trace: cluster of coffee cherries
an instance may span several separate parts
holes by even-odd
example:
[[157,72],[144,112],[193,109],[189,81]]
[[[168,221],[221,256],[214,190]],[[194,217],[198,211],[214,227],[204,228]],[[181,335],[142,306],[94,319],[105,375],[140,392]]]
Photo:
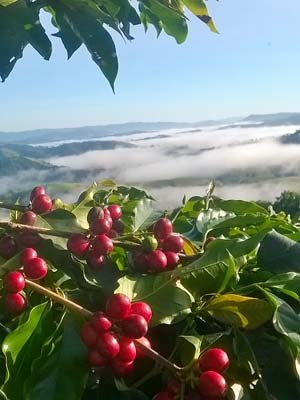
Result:
[[153,236],[147,237],[144,242],[144,252],[139,252],[134,259],[135,268],[139,271],[144,272],[160,272],[173,269],[176,267],[179,261],[179,253],[183,250],[184,242],[182,236],[173,232],[173,226],[171,221],[167,218],[159,218],[152,227]]
[[95,313],[91,320],[85,322],[81,329],[81,339],[88,349],[88,363],[92,368],[103,367],[109,367],[115,376],[125,376],[131,373],[134,368],[134,362],[136,358],[141,356],[140,350],[136,347],[135,340],[137,340],[145,346],[151,349],[151,344],[145,336],[148,330],[148,324],[152,316],[152,311],[149,305],[143,302],[139,302],[131,303],[130,299],[124,294],[114,294],[107,300],[105,312]]
[[116,204],[112,204],[106,207],[92,207],[87,216],[87,220],[89,224],[90,235],[80,234],[74,234],[68,239],[67,246],[70,252],[79,258],[86,259],[88,264],[93,268],[101,268],[105,263],[105,257],[114,250],[113,238],[117,237],[122,230],[123,225],[120,219],[122,216],[122,210],[120,206]]
[[21,262],[22,270],[8,272],[3,280],[3,288],[5,292],[4,303],[7,311],[13,315],[18,315],[22,313],[26,307],[26,299],[23,291],[25,287],[25,277],[32,280],[39,280],[44,278],[48,272],[48,267],[46,262],[43,258],[39,257],[35,249],[31,248],[25,248],[21,255]]
[[46,194],[46,189],[42,186],[37,186],[32,189],[30,196],[30,204],[29,206],[30,210],[24,212],[20,218],[20,223],[26,225],[33,226],[36,221],[36,214],[42,214],[47,213],[51,211],[53,207],[53,203],[51,197]]
[[[223,375],[222,375],[229,365],[229,358],[226,352],[220,348],[211,348],[203,353],[199,356],[195,370],[195,377],[191,385],[194,388],[188,387],[185,398],[187,400],[219,400],[223,398],[227,390],[227,383]],[[154,396],[153,400],[173,400],[178,397],[180,390],[180,382],[172,378],[168,383],[165,391],[163,391]]]

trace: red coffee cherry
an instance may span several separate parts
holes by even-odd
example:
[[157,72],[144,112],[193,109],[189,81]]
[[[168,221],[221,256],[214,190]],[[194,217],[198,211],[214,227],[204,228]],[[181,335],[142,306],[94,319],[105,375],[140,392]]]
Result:
[[[146,337],[142,337],[136,340],[141,343],[143,345],[151,349],[152,348],[151,343]],[[136,347],[136,352],[137,350],[136,357],[137,358],[141,358],[145,357],[145,353],[137,346]]]
[[24,270],[26,277],[33,280],[37,280],[42,279],[47,275],[48,269],[47,264],[44,259],[40,258],[41,257],[37,257],[29,260],[28,261],[24,266]]
[[104,256],[101,255],[96,251],[93,250],[89,252],[87,256],[87,262],[89,266],[96,270],[102,268],[105,264],[105,260]]
[[224,395],[227,389],[227,386],[226,381],[223,376],[218,373],[219,372],[211,371],[204,371],[200,376],[198,382],[198,389],[201,395],[202,395],[209,399],[213,399],[218,398]]
[[125,337],[121,337],[119,340],[120,349],[119,353],[117,357],[119,361],[126,362],[131,362],[135,360],[136,356],[136,347],[132,339]]
[[52,199],[47,195],[43,194],[33,198],[33,202],[32,200],[32,209],[34,213],[39,214],[50,212],[52,209]]
[[67,246],[68,250],[72,253],[78,257],[83,257],[87,251],[90,245],[88,238],[83,234],[81,234],[77,233],[79,234],[74,234],[68,239]]
[[81,338],[84,344],[88,347],[92,347],[96,345],[98,337],[98,335],[94,327],[90,321],[86,321],[81,328],[80,333]]
[[114,358],[111,363],[111,367],[113,375],[120,377],[129,375],[134,369],[134,362],[124,362],[118,359],[119,358]]
[[149,253],[147,258],[148,266],[150,271],[159,272],[160,272],[166,269],[167,265],[167,258],[163,251],[159,250],[155,250],[150,253]]
[[112,326],[112,325],[111,321],[102,313],[101,312],[94,314],[94,315],[91,321],[93,327],[99,335],[107,331],[109,331]]
[[33,199],[41,195],[45,195],[46,192],[44,187],[42,186],[37,186],[33,188],[30,195],[30,200],[33,201]]
[[97,348],[101,355],[106,358],[108,359],[112,359],[118,355],[120,348],[119,343],[117,339],[113,334],[106,332],[98,337],[97,344]]
[[106,207],[104,207],[103,210],[104,214],[104,218],[111,218],[112,220],[111,215],[109,209]]
[[94,221],[95,221],[99,219],[103,219],[105,217],[103,209],[100,207],[95,207],[91,208],[87,216],[87,220],[90,226]]
[[123,232],[124,228],[124,223],[122,221],[118,220],[113,220],[112,229],[113,229],[120,234],[121,233]]
[[158,239],[164,239],[170,235],[173,231],[173,227],[172,223],[169,219],[165,218],[161,218],[154,224],[153,229],[154,236]]
[[8,312],[16,316],[20,314],[25,310],[26,306],[26,302],[24,297],[19,293],[9,293],[4,296],[4,305]]
[[25,286],[25,280],[23,274],[17,271],[12,271],[7,274],[4,278],[3,282],[3,286],[5,291],[11,293],[17,293],[23,290]]
[[90,225],[90,231],[95,235],[101,234],[105,234],[107,233],[111,230],[112,226],[112,219],[110,218],[101,218],[103,219],[98,219],[93,221]]
[[152,317],[152,312],[151,308],[147,303],[141,302],[136,302],[131,304],[131,313],[133,314],[137,314],[143,316],[147,322],[148,324]]
[[179,393],[181,385],[180,386],[180,381],[173,378],[174,379],[170,379],[167,384],[167,390],[170,394],[175,395]]
[[19,240],[22,245],[26,247],[33,247],[37,245],[40,242],[41,238],[36,232],[24,232],[26,231],[19,233]]
[[146,272],[148,269],[148,254],[144,253],[139,253],[135,255],[133,260],[135,269],[138,271],[142,272]]
[[32,259],[37,257],[38,255],[35,249],[28,247],[24,249],[21,256],[21,263],[24,267],[28,262],[28,261]]
[[94,349],[90,349],[88,353],[88,362],[91,367],[103,367],[108,364],[108,360],[101,355],[98,350]]
[[20,223],[25,225],[32,226],[35,224],[37,217],[37,215],[32,211],[27,211],[21,216],[20,221]]
[[163,246],[163,250],[166,251],[170,251],[176,253],[178,253],[182,251],[184,246],[184,241],[181,235],[169,235],[164,241]]
[[0,255],[5,258],[10,258],[14,256],[17,253],[18,247],[16,240],[15,241],[14,237],[8,235],[4,235],[0,240]]
[[227,354],[223,349],[217,348],[211,348],[203,353],[199,358],[198,360],[198,364],[201,371],[213,371],[221,373],[227,369],[229,365],[229,358]]
[[112,220],[117,220],[121,218],[122,216],[122,210],[120,206],[116,204],[112,204],[107,207],[110,213]]
[[114,248],[114,245],[112,240],[107,236],[103,234],[100,234],[96,236],[93,241],[93,249],[96,253],[97,251],[99,255],[106,255],[112,252]]
[[131,301],[126,295],[117,293],[111,296],[110,297],[107,301],[106,306],[106,313],[108,317],[114,319],[118,320],[123,319],[129,315],[131,311]]
[[170,251],[166,251],[165,254],[167,258],[167,265],[168,269],[172,269],[173,268],[178,264],[179,260],[180,259],[178,254]]
[[147,322],[143,316],[136,314],[132,314],[122,320],[121,325],[124,336],[137,339],[142,337],[145,336],[148,330],[148,326]]

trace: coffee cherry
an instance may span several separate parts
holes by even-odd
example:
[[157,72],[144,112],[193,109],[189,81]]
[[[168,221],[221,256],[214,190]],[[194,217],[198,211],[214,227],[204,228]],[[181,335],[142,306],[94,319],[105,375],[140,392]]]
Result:
[[44,187],[42,186],[36,186],[36,188],[35,186],[31,192],[30,196],[30,200],[33,201],[33,199],[41,195],[45,195],[46,192]]
[[88,265],[94,269],[98,269],[102,268],[105,264],[105,260],[104,256],[101,255],[96,251],[93,250],[89,252],[87,256],[87,261]]
[[117,293],[111,296],[110,297],[107,301],[106,306],[106,313],[108,317],[114,319],[118,320],[123,319],[129,315],[131,311],[131,301],[126,295]]
[[120,234],[121,233],[123,232],[124,228],[124,223],[122,221],[118,220],[113,220],[112,226],[112,230],[113,229]]
[[114,245],[112,240],[107,236],[103,234],[98,234],[93,241],[93,249],[96,253],[97,251],[99,255],[106,255],[112,252],[114,248]]
[[138,271],[142,272],[146,272],[148,269],[148,254],[144,253],[139,253],[135,255],[133,260],[135,269]]
[[164,241],[163,246],[163,250],[166,251],[170,251],[176,253],[178,253],[182,251],[184,246],[184,242],[183,238],[179,235],[169,235]]
[[41,238],[36,232],[24,232],[26,231],[19,233],[19,240],[22,245],[26,247],[33,247],[37,245],[40,242]]
[[25,280],[23,274],[17,271],[13,271],[8,273],[5,277],[3,281],[3,286],[5,291],[11,293],[17,293],[23,290],[25,286]]
[[208,371],[208,370],[217,372],[221,373],[227,369],[229,365],[229,359],[227,353],[223,350],[219,348],[213,348],[206,351],[201,355],[200,356],[198,360],[198,364],[201,371]]
[[112,220],[117,220],[121,218],[122,216],[122,210],[120,206],[116,204],[112,204],[107,207],[110,213]]
[[164,239],[170,235],[173,231],[173,227],[172,223],[169,219],[165,218],[161,218],[154,224],[153,229],[154,236],[158,239]]
[[136,314],[132,314],[122,320],[121,324],[122,330],[124,335],[130,338],[134,338],[137,339],[143,337],[141,336],[145,336],[148,330],[148,326],[147,322],[143,316]]
[[95,221],[99,219],[103,219],[104,217],[104,212],[102,208],[100,207],[94,207],[92,208],[91,208],[87,216],[87,220],[90,226],[94,221]]
[[173,400],[173,395],[166,391],[165,392],[161,392],[155,395],[153,399],[154,400]]
[[[152,347],[150,342],[146,337],[142,337],[136,340],[146,347],[148,347],[150,350]],[[136,347],[136,358],[141,358],[145,357],[145,353],[137,346]]]
[[226,381],[225,381],[224,377],[217,372],[213,371],[204,371],[200,376],[198,382],[198,389],[200,393],[201,394],[209,399],[213,399],[218,398],[224,395],[226,391],[227,387]]
[[134,368],[134,362],[124,362],[118,359],[119,358],[114,358],[111,363],[111,367],[113,375],[120,377],[129,375],[133,370]]
[[111,230],[112,226],[112,219],[110,218],[101,218],[103,219],[98,219],[93,221],[90,226],[90,231],[95,235],[101,234],[105,234],[109,232]]
[[67,246],[68,250],[72,253],[78,257],[83,257],[87,251],[89,247],[89,241],[87,237],[83,234],[74,234],[68,239]]
[[178,264],[179,260],[180,259],[178,254],[170,251],[166,251],[165,254],[167,258],[167,265],[168,269],[172,269],[173,268]]
[[25,225],[32,226],[35,224],[37,217],[37,215],[32,211],[27,211],[21,216],[20,221],[20,223]]
[[136,347],[132,339],[125,337],[121,337],[119,340],[120,349],[119,353],[117,357],[119,361],[126,362],[131,362],[135,360],[136,356]]
[[102,356],[97,349],[90,349],[88,353],[88,362],[91,367],[104,367],[108,363],[107,359]]
[[112,323],[111,322],[103,313],[100,312],[95,314],[94,315],[91,321],[93,327],[98,334],[101,334],[107,331],[112,327]]
[[107,332],[98,337],[97,344],[97,348],[101,355],[107,359],[111,359],[117,356],[119,352],[120,348],[117,338],[112,334]]
[[47,195],[43,194],[33,198],[33,202],[32,200],[32,209],[36,214],[40,214],[50,212],[52,209],[52,199]]
[[152,312],[151,308],[147,303],[141,302],[136,302],[131,304],[131,313],[133,314],[137,314],[143,316],[147,322],[148,324],[152,317]]
[[22,313],[25,310],[26,306],[26,302],[24,297],[19,293],[9,293],[5,295],[4,300],[4,305],[8,312],[14,315],[18,315]]
[[106,207],[104,207],[103,210],[104,214],[104,218],[111,218],[112,220],[111,215],[109,209]]
[[86,321],[81,328],[80,333],[81,338],[83,342],[87,347],[91,347],[96,345],[98,336],[96,331],[94,328],[94,327],[90,321]]
[[170,394],[175,395],[179,393],[180,392],[180,388],[181,386],[179,381],[174,378],[170,380],[169,380],[167,384],[167,390]]
[[36,280],[44,278],[47,274],[48,270],[47,264],[44,259],[40,258],[41,257],[37,257],[29,260],[28,261],[24,266],[24,270],[25,274],[29,279]]
[[153,252],[149,253],[147,258],[149,270],[159,272],[164,271],[167,266],[167,258],[165,254],[160,250],[154,250]]
[[7,235],[5,236],[3,236],[0,240],[0,255],[5,258],[10,258],[14,256],[17,253],[18,247],[16,240],[11,236]]
[[112,229],[106,234],[110,239],[114,239],[118,237],[119,236],[118,232],[113,229]]
[[157,249],[158,245],[158,242],[156,238],[152,236],[147,236],[143,241],[143,247],[146,252],[151,252]]
[[32,259],[37,257],[38,255],[35,249],[28,247],[24,249],[21,256],[21,263],[24,267],[28,262],[28,261]]

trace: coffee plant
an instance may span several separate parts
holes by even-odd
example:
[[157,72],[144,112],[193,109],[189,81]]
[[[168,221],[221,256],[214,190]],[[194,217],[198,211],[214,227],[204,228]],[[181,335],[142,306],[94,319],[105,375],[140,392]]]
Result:
[[192,197],[175,210],[157,210],[154,199],[146,192],[137,188],[117,185],[110,181],[101,181],[83,192],[75,203],[68,204],[59,199],[51,199],[43,187],[34,187],[25,205],[0,203],[1,208],[10,210],[10,217],[0,222],[1,235],[0,240],[0,335],[2,347],[0,358],[0,399],[7,400],[152,400],[297,400],[300,396],[300,226],[282,212],[276,213],[253,202],[238,200],[223,200],[213,195],[211,186],[206,196]]

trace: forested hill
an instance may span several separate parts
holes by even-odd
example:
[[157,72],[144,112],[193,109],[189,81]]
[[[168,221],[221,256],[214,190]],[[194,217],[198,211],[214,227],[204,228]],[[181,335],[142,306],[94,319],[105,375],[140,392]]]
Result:
[[300,144],[300,130],[298,130],[294,133],[285,135],[280,138],[280,142],[284,144]]

